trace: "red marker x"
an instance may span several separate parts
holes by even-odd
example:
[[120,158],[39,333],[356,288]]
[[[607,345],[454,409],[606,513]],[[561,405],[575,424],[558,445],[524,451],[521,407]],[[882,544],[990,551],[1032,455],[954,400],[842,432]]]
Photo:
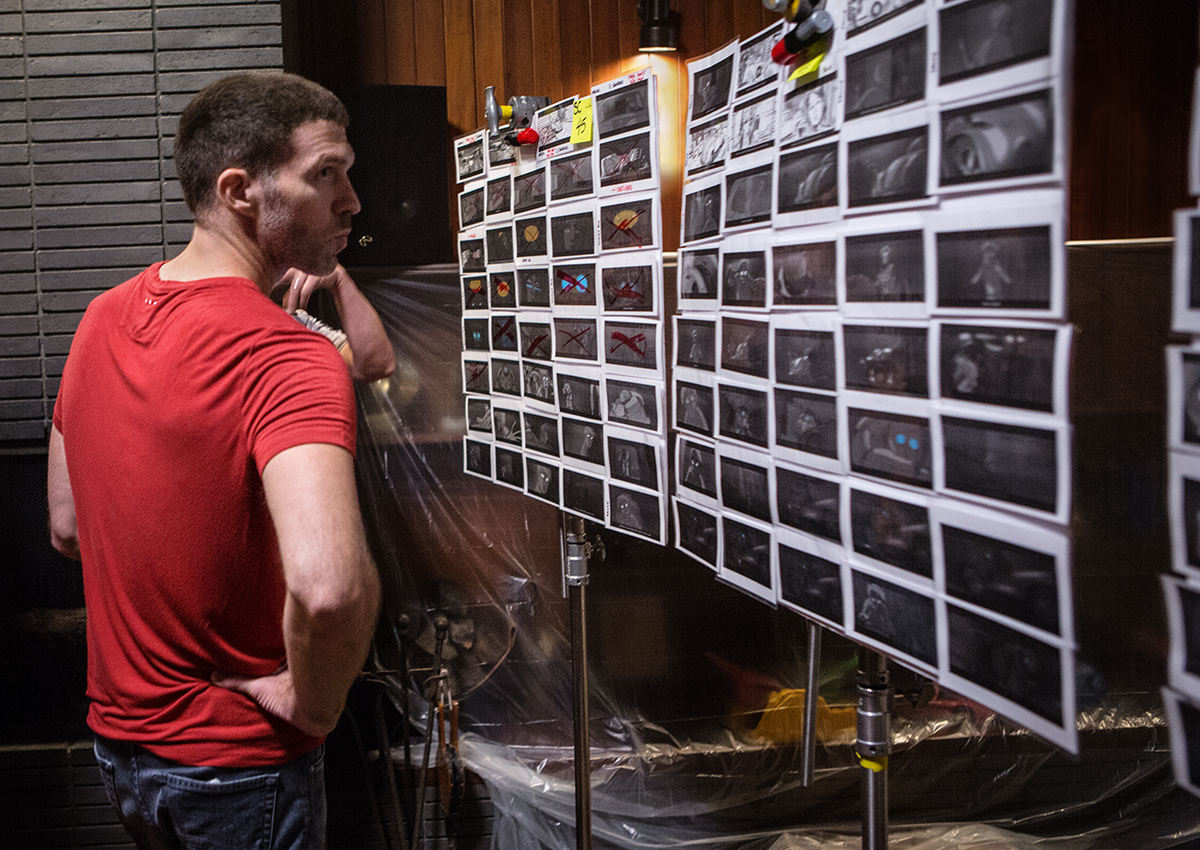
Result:
[[640,287],[642,276],[640,269],[637,278],[631,282],[623,282],[618,288],[613,291],[611,299],[614,302],[621,300],[626,300],[641,301],[643,297]]
[[490,187],[490,195],[488,205],[490,210],[495,211],[504,208],[506,204],[508,190],[508,186],[507,182],[501,182]]
[[518,180],[516,185],[518,190],[518,205],[532,201],[539,198],[544,192],[539,172],[537,176],[532,179],[522,180]]
[[545,357],[549,357],[549,352],[545,350],[543,344],[548,338],[550,334],[542,334],[533,338],[526,350],[525,356],[531,357],[538,355]]
[[609,350],[610,354],[615,352],[622,347],[628,347],[640,357],[644,358],[646,354],[646,338],[644,333],[638,333],[632,336],[628,336],[620,331],[611,331],[610,339],[617,341]]
[[485,375],[489,364],[483,363],[481,364],[472,364],[468,366],[470,372],[467,383],[469,387],[474,384],[479,378]]
[[493,343],[499,342],[502,339],[507,339],[514,343],[516,342],[511,333],[515,319],[515,317],[509,317],[502,326],[496,329],[493,335]]
[[638,149],[635,141],[625,153],[617,155],[617,163],[616,167],[612,169],[612,173],[617,173],[624,169],[628,164],[631,157]]
[[484,295],[483,283],[478,279],[473,279],[468,282],[468,293],[466,307],[471,308],[476,298]]
[[556,276],[559,281],[561,293],[565,294],[569,292],[573,289],[578,288],[583,294],[587,294],[589,287],[588,279],[586,275],[582,275],[575,277],[561,270],[556,270]]
[[643,243],[641,238],[633,229],[637,224],[645,210],[626,210],[619,211],[614,217],[611,223],[614,229],[610,235],[615,237],[618,233],[626,234],[631,240],[635,241],[638,247],[642,247]]
[[590,355],[588,348],[579,339],[593,329],[589,326],[585,326],[581,330],[574,334],[570,334],[567,329],[561,329],[560,333],[566,334],[567,338],[560,348],[564,348],[572,343],[577,344],[584,353]]
[[579,169],[585,164],[590,164],[587,157],[581,157],[578,159],[567,161],[555,161],[553,166],[564,172],[568,172],[574,180],[581,180]]

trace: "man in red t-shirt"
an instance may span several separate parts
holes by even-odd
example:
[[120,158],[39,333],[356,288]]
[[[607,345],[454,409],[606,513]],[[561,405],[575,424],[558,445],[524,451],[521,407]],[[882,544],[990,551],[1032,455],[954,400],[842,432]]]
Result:
[[[332,94],[301,78],[277,72],[228,76],[200,92],[182,114],[175,143],[176,170],[195,223],[191,241],[175,259],[156,265],[93,300],[73,340],[54,413],[48,480],[52,540],[59,551],[82,559],[88,619],[88,717],[107,790],[140,847],[203,846],[313,848],[324,846],[323,738],[334,727],[367,651],[379,605],[379,581],[365,541],[354,481],[356,414],[350,379],[386,376],[395,364],[378,318],[336,260],[360,205],[347,176],[354,157],[345,135],[346,111]],[[332,344],[288,315],[321,286],[332,291],[355,357],[349,368]],[[286,272],[289,289],[282,310],[267,295]]]

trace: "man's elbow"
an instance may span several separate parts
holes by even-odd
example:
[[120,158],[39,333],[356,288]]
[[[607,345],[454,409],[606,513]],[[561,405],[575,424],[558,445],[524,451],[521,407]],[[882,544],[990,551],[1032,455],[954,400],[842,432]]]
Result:
[[389,349],[376,354],[366,362],[358,365],[362,375],[362,380],[373,381],[389,377],[395,372],[395,356]]
[[381,589],[378,574],[372,564],[348,574],[334,577],[329,581],[316,584],[300,594],[299,600],[310,617],[330,621],[358,622],[367,618],[373,622],[378,613],[381,599]]
[[55,550],[67,557],[74,560],[80,560],[80,551],[78,538],[72,529],[65,531],[52,525],[50,532],[51,543]]

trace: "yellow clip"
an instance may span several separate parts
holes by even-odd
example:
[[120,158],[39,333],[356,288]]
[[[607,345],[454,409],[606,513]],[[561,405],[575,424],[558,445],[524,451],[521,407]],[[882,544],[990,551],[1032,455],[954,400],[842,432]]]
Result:
[[570,139],[570,143],[574,144],[592,141],[592,100],[589,96],[576,100],[573,111],[572,129]]
[[821,62],[827,53],[821,53],[812,59],[797,66],[797,67],[789,77],[790,82],[815,73],[819,69]]
[[888,757],[884,756],[878,760],[869,759],[857,753],[856,754],[861,767],[868,769],[876,773],[886,770],[888,766]]

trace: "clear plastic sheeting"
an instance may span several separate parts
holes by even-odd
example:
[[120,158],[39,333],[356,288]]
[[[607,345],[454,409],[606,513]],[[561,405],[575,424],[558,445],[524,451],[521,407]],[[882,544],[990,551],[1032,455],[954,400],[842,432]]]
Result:
[[[463,472],[464,399],[462,393],[460,281],[454,265],[408,270],[355,270],[355,277],[382,317],[397,354],[397,371],[389,380],[360,387],[359,477],[364,517],[386,592],[373,663],[400,710],[417,704],[434,667],[444,666],[460,710],[460,756],[486,784],[495,809],[492,846],[501,850],[575,847],[570,613],[562,592],[558,512],[550,505]],[[855,645],[827,632],[822,653],[821,693],[828,710],[819,717],[815,781],[809,788],[800,781],[799,700],[789,698],[806,680],[804,619],[744,596],[677,551],[589,527],[590,538],[604,545],[605,561],[592,563],[588,596],[592,822],[596,848],[744,848],[748,850],[860,847],[860,772],[854,754]],[[1200,805],[1172,782],[1161,704],[1153,687],[1127,687],[1090,663],[1088,647],[1080,647],[1081,754],[1075,758],[893,664],[895,752],[889,763],[892,848],[1111,848],[1150,850],[1200,841]],[[439,651],[435,622],[440,614],[448,625]],[[419,710],[413,726],[427,727]]]

